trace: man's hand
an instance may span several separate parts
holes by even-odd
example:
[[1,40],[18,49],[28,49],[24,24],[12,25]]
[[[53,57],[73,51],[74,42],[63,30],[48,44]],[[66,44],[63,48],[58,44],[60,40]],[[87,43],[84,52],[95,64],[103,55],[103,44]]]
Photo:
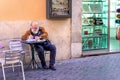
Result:
[[35,40],[38,41],[40,40],[40,37],[39,36],[35,36]]
[[33,39],[33,36],[31,35],[27,38],[32,39]]

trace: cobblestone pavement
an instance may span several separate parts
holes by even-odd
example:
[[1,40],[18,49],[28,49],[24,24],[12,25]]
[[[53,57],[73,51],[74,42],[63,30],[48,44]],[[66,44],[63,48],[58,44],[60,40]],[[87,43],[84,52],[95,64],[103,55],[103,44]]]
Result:
[[[111,55],[106,55],[96,56],[81,58],[73,59],[62,61],[57,62],[56,65],[57,70],[56,71],[46,70],[36,69],[38,70],[25,70],[25,72],[26,80],[120,80],[120,54],[109,54]],[[18,73],[17,71],[13,73],[10,69],[6,69],[7,80],[22,80],[22,77],[20,71]],[[0,73],[0,80],[3,80],[2,75],[2,70],[0,69],[1,70]]]

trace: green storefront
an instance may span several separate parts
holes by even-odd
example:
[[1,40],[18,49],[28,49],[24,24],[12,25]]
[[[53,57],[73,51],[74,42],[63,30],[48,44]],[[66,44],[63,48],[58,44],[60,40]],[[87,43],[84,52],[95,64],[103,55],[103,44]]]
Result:
[[[114,0],[82,0],[82,49],[83,55],[101,54],[111,53],[115,52],[119,52],[120,50],[120,42],[116,37],[119,31],[119,25],[120,27],[119,21],[119,17],[117,17],[115,16],[120,14],[119,10],[120,6],[120,1]],[[118,20],[117,22],[115,21]]]

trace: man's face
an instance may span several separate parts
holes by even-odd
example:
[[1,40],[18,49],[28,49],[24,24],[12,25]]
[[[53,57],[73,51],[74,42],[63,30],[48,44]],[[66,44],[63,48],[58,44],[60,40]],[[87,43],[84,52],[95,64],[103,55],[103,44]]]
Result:
[[33,27],[31,27],[33,31],[36,31],[39,27],[38,22],[34,22],[30,25]]

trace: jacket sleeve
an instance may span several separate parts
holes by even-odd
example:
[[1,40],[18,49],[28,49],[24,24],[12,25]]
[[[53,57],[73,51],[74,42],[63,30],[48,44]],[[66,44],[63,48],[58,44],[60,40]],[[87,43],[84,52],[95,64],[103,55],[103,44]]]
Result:
[[48,38],[48,34],[43,27],[41,27],[42,33],[41,37],[44,39],[47,39]]
[[28,38],[30,34],[30,30],[29,30],[24,33],[26,34],[23,34],[21,38],[22,40],[26,40]]

